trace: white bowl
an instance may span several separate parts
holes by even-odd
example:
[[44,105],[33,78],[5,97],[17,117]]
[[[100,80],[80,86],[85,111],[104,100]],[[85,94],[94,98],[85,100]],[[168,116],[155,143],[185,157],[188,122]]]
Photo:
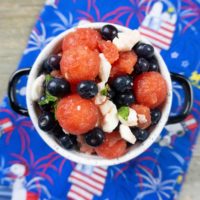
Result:
[[[60,146],[55,140],[55,139],[45,132],[41,130],[38,126],[38,115],[37,110],[35,104],[31,99],[31,93],[27,92],[27,106],[29,114],[35,128],[43,140],[55,151],[59,154],[66,158],[78,163],[97,166],[107,166],[119,164],[135,158],[141,154],[149,148],[155,141],[160,134],[164,127],[168,119],[171,107],[172,99],[172,83],[170,75],[167,67],[163,59],[159,53],[155,49],[155,55],[159,63],[160,68],[160,72],[167,82],[168,92],[167,98],[162,108],[162,115],[160,120],[158,124],[152,130],[148,138],[144,142],[133,145],[128,152],[124,155],[118,158],[113,159],[109,159],[102,158],[98,156],[93,155],[89,155],[72,150],[67,150]],[[27,91],[30,91],[33,83],[36,78],[44,60],[46,58],[53,53],[58,53],[61,48],[61,43],[64,37],[65,36],[76,29],[76,27],[68,30],[62,33],[53,39],[41,52],[35,62],[33,66],[29,75],[27,86]],[[109,23],[89,23],[78,27],[99,29],[103,26]],[[113,24],[118,30],[123,32],[129,30],[129,28],[114,24]],[[144,38],[141,40],[146,43],[150,43]]]

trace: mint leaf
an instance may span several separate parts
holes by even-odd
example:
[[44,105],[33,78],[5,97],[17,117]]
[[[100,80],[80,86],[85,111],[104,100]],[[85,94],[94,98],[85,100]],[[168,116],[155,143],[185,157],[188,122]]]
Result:
[[53,111],[55,119],[56,120],[57,120],[56,115],[56,111],[58,102],[55,102],[53,106]]
[[48,73],[45,77],[45,80],[46,84],[54,78],[49,74]]
[[101,90],[100,93],[101,95],[106,96],[107,96],[108,92],[106,89],[107,88],[105,88]]
[[129,107],[125,106],[123,106],[119,108],[118,111],[118,115],[122,118],[127,121],[128,120],[129,112]]
[[46,91],[46,94],[44,99],[38,103],[38,104],[42,106],[43,105],[51,103],[53,106],[55,104],[58,99],[58,98],[52,95]]
[[108,84],[106,84],[106,85],[100,92],[101,95],[106,96],[107,96],[110,88]]
[[[58,98],[52,95],[46,90],[45,93],[45,98],[41,101],[37,103],[42,106],[43,105],[47,104],[51,104],[54,105],[54,104],[58,99]],[[49,74],[48,73],[45,77],[45,82],[47,86],[48,82],[52,80],[54,78]]]

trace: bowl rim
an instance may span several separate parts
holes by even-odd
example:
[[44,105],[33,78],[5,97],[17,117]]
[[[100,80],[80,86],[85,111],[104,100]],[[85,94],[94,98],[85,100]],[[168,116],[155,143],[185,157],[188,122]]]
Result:
[[[157,50],[155,48],[155,55],[157,59],[160,66],[160,70],[167,83],[168,91],[167,98],[164,104],[161,118],[159,122],[151,132],[148,138],[144,142],[139,144],[135,144],[132,149],[130,149],[127,153],[120,157],[113,159],[105,159],[98,156],[93,156],[71,150],[67,150],[60,146],[56,141],[56,140],[49,135],[45,132],[40,129],[38,125],[38,118],[36,112],[34,108],[35,103],[31,99],[31,93],[27,92],[26,99],[28,111],[32,122],[36,130],[40,136],[46,143],[50,147],[59,154],[65,158],[73,161],[79,163],[88,165],[99,166],[109,166],[118,164],[123,163],[137,157],[149,148],[156,140],[160,134],[164,127],[168,119],[171,107],[172,101],[172,83],[169,71],[163,59]],[[73,32],[77,28],[92,28],[99,29],[103,26],[107,24],[111,24],[115,26],[118,30],[123,31],[130,31],[131,29],[120,25],[109,23],[99,22],[94,23],[88,23],[80,26],[74,27],[63,32],[57,36],[41,51],[33,65],[28,78],[27,87],[27,91],[32,91],[31,90],[32,84],[38,74],[40,66],[41,66],[45,58],[53,52],[55,52],[57,46],[68,33]],[[143,42],[151,44],[146,38],[142,37]]]

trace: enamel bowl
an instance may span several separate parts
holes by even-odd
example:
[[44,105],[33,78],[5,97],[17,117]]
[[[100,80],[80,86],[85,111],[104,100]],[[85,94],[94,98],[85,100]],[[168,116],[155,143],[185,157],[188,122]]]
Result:
[[[145,141],[141,143],[137,143],[130,148],[126,154],[118,158],[108,160],[94,155],[89,155],[72,150],[67,150],[62,147],[57,143],[55,139],[45,132],[41,130],[38,126],[38,110],[35,104],[31,99],[31,93],[27,92],[26,98],[27,104],[28,113],[36,130],[43,140],[55,151],[59,154],[66,158],[76,162],[89,165],[100,166],[107,166],[114,165],[125,162],[132,159],[137,157],[149,148],[156,140],[160,134],[168,120],[170,112],[172,101],[172,80],[168,69],[163,59],[159,53],[155,49],[155,55],[159,63],[160,68],[160,72],[167,82],[168,92],[166,100],[162,107],[162,114],[161,118],[159,122],[151,131],[149,137]],[[64,32],[56,37],[42,50],[31,69],[29,74],[27,86],[27,91],[31,91],[32,87],[34,81],[37,77],[43,62],[45,58],[54,53],[60,52],[61,48],[61,44],[64,37],[71,32],[77,27],[68,30]],[[106,23],[89,23],[84,25],[78,26],[81,27],[88,28],[101,29]],[[122,26],[114,24],[117,29],[122,32],[131,30],[129,28]],[[150,43],[144,38],[141,40],[146,43]],[[11,103],[11,105],[15,111],[16,109]],[[12,95],[9,95],[9,96],[12,101]],[[10,79],[13,80],[14,76]]]

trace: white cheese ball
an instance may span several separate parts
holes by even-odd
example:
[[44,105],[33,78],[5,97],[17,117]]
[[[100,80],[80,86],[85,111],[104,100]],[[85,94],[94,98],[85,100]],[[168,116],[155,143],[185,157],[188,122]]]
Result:
[[100,53],[99,55],[100,59],[100,63],[99,74],[99,78],[100,78],[102,82],[107,82],[109,78],[111,69],[111,65],[105,57],[103,53]]
[[43,84],[45,80],[45,75],[40,75],[40,76],[36,78],[34,82],[33,83],[31,92],[30,90],[31,94],[31,99],[34,101],[38,101],[42,95],[44,90]]
[[136,140],[136,138],[133,133],[132,133],[130,128],[127,126],[123,124],[122,123],[119,127],[119,131],[122,138],[128,142],[132,144],[135,144]]
[[101,112],[101,113],[103,116],[103,120],[101,126],[103,130],[104,131],[108,133],[112,132],[117,126],[119,122],[119,120],[117,114],[117,110],[116,106],[112,101],[108,100],[106,100],[106,102],[100,105],[99,108]]
[[141,40],[141,36],[139,31],[137,30],[131,30],[133,31],[129,31],[118,33],[118,37],[115,37],[113,40],[113,44],[116,45],[117,49],[120,51],[130,51],[133,47],[136,44]]
[[123,124],[127,126],[137,126],[138,125],[138,121],[137,114],[135,110],[131,108],[129,108],[129,112],[128,119],[126,120],[119,115],[118,114],[119,121]]
[[95,97],[94,100],[95,98],[94,103],[97,105],[99,105],[103,103],[107,100],[107,97],[101,94],[101,89],[102,91],[105,87],[105,82],[101,82],[97,84],[98,89],[98,93]]
[[117,126],[119,122],[117,115],[118,114],[109,113],[108,114],[107,113],[103,119],[102,126],[102,130],[105,132],[109,133],[113,132],[113,131]]

